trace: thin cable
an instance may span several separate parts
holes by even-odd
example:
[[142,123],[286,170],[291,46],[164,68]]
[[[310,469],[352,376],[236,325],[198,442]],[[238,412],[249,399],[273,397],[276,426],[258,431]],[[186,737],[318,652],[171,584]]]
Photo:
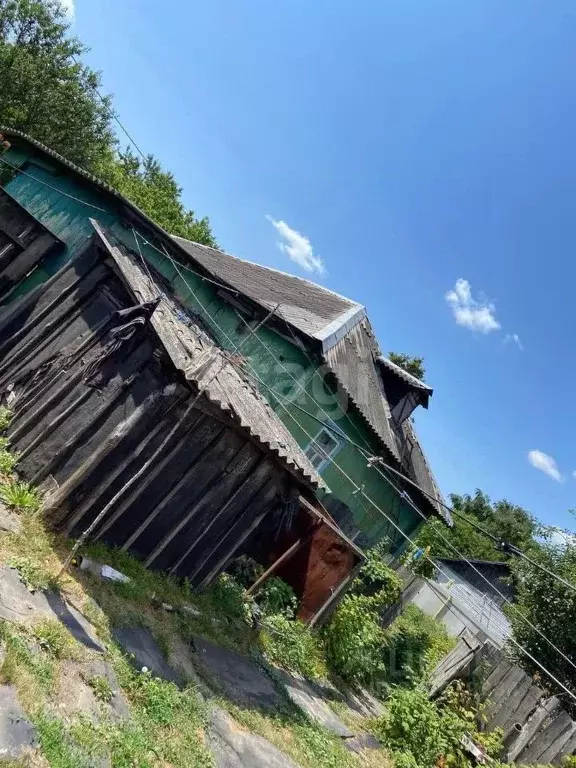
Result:
[[93,209],[106,214],[110,213],[106,210],[67,193],[28,173],[17,166],[15,166],[0,156],[0,162],[21,174],[60,194],[65,197],[66,197]]
[[141,250],[136,234],[134,227],[132,227],[132,231],[139,255],[145,270],[148,276],[149,281],[150,285],[150,289],[152,293],[156,292],[157,294],[156,298],[160,295],[158,292],[158,288],[155,281],[153,280],[151,272]]
[[576,585],[575,585],[536,561],[514,546],[510,545],[511,548],[516,555],[521,557],[535,567],[546,573],[562,583],[576,593]]
[[[147,157],[122,123],[114,110],[109,104],[107,99],[103,96],[95,85],[91,88],[98,97],[108,112],[109,116],[111,116],[121,129],[128,139],[133,145],[144,160],[147,161]],[[72,58],[78,66],[85,67],[76,57],[72,56]]]
[[[441,499],[427,491],[403,473],[387,464],[379,457],[379,461],[390,471],[394,473],[405,481],[409,483],[420,492],[437,504],[439,504],[449,512],[458,516],[464,519],[479,531],[490,538],[495,542],[501,545],[503,543],[494,536],[459,512],[448,505]],[[67,193],[30,174],[0,157],[0,162],[10,168],[61,195],[100,212],[108,214],[108,211]],[[523,558],[534,566],[556,579],[576,593],[576,586],[557,574],[551,571],[544,566],[538,563],[516,547],[510,545],[513,549],[515,554]],[[321,424],[334,433],[340,438],[344,438],[348,442],[364,453],[364,449],[349,438],[342,432],[333,428],[330,424],[326,424],[322,420],[318,420]],[[203,280],[229,291],[235,291],[229,287],[212,280],[189,268],[188,266],[180,265],[181,266],[199,277]],[[165,252],[164,253],[146,239],[142,238],[144,243],[155,249],[159,253],[164,256],[167,256],[174,265],[180,264]],[[195,293],[190,287],[186,281],[184,281],[200,305],[202,306]],[[217,325],[231,343],[232,339]],[[141,253],[137,239],[135,230],[133,228],[138,249]],[[299,383],[286,368],[282,366],[297,383]],[[267,346],[259,337],[255,337],[265,346]],[[147,268],[148,275],[150,280],[150,274]],[[134,141],[134,147],[138,148]],[[313,418],[312,414],[307,414]],[[138,151],[144,156],[140,150]],[[298,408],[297,404],[293,403]],[[145,263],[143,255],[142,258]],[[130,135],[125,131],[128,136]],[[237,291],[234,292],[238,295]],[[205,307],[202,308],[206,311]]]
[[[576,664],[560,649],[535,625],[531,622],[513,602],[507,597],[477,568],[474,565],[467,557],[445,537],[441,531],[437,531],[442,539],[452,550],[458,557],[469,565],[481,579],[487,583],[507,604],[511,606],[514,610],[530,628],[537,632],[561,657],[576,670]],[[426,517],[422,511],[417,507],[407,494],[403,495],[412,508],[426,521]],[[399,490],[392,481],[387,479],[391,486],[399,493]]]

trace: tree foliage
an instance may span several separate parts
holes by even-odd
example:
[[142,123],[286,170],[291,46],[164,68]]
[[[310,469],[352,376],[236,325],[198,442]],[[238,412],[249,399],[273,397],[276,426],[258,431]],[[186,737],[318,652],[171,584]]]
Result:
[[177,235],[206,245],[215,246],[216,243],[212,234],[208,218],[197,219],[192,211],[186,209],[181,200],[182,190],[171,172],[163,170],[157,159],[150,155],[143,162],[129,148],[122,152],[108,153],[96,162],[94,169],[96,175],[106,181],[115,189],[130,200],[172,235]]
[[69,33],[69,24],[58,0],[0,0],[0,124],[18,129],[31,135],[85,168],[91,168],[99,156],[113,145],[113,133],[110,120],[110,97],[100,99],[95,90],[101,86],[99,74],[82,63],[79,58],[86,50],[82,43]]
[[[507,610],[516,641],[523,647],[570,690],[576,691],[576,669],[557,652],[551,646],[537,630],[550,640],[570,659],[576,659],[576,591],[524,559],[516,559],[513,566],[517,588],[517,610]],[[560,546],[547,541],[531,553],[531,558],[576,587],[576,545],[572,539],[568,539],[565,545]],[[524,653],[515,645],[510,648],[517,660],[528,672],[535,675],[540,685],[561,696],[563,701],[574,708],[574,702],[569,699],[562,688],[558,686]]]
[[78,38],[71,34],[68,21],[59,0],[0,0],[0,124],[28,134],[105,181],[133,202],[162,227],[171,233],[209,245],[215,245],[208,219],[197,219],[192,211],[186,209],[181,198],[182,191],[171,172],[165,171],[152,155],[142,161],[129,150],[122,151],[114,134],[111,96],[100,96],[101,80],[100,74],[83,63],[81,58],[87,49]]
[[421,548],[430,547],[430,557],[457,558],[461,556],[473,559],[492,561],[510,561],[510,555],[498,547],[484,534],[475,528],[473,522],[501,541],[506,541],[524,551],[537,548],[535,537],[539,534],[541,529],[534,517],[524,509],[505,500],[492,503],[487,495],[478,489],[473,496],[452,494],[450,498],[453,508],[458,514],[453,515],[454,525],[450,530],[439,520],[433,520],[426,524],[419,535],[417,543]]
[[402,353],[398,353],[391,351],[388,355],[389,359],[394,363],[413,376],[422,381],[424,381],[426,372],[424,365],[424,359],[420,357],[415,357]]

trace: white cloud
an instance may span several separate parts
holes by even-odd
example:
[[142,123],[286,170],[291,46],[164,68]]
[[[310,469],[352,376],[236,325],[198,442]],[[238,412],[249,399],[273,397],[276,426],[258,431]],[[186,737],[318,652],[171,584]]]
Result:
[[528,454],[528,460],[531,465],[549,476],[559,483],[562,479],[558,466],[554,458],[538,450],[531,450]]
[[576,480],[576,469],[575,471],[573,471],[572,475]]
[[446,301],[453,311],[456,323],[472,330],[487,334],[500,329],[500,325],[495,316],[495,305],[481,296],[473,298],[470,284],[466,279],[460,278],[456,281],[454,288],[445,294]]
[[305,270],[309,272],[316,272],[320,274],[325,274],[326,270],[323,261],[319,256],[315,255],[311,242],[307,237],[293,229],[282,220],[275,220],[272,216],[267,216],[268,221],[272,224],[283,239],[277,243],[278,248],[293,261]]
[[65,12],[68,19],[71,20],[75,17],[75,11],[74,0],[60,0],[60,4]]
[[520,351],[524,351],[524,347],[520,339],[518,334],[514,333],[514,334],[507,333],[504,339],[504,343],[509,343],[511,342],[517,345],[517,346]]

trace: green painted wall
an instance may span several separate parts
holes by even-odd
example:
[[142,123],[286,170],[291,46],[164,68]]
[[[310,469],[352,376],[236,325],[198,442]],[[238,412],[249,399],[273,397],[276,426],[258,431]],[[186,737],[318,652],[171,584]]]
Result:
[[[265,327],[250,336],[237,313],[217,296],[215,287],[189,271],[184,282],[168,258],[140,240],[142,253],[173,286],[181,302],[202,316],[223,348],[233,351],[242,343],[241,354],[250,361],[247,373],[255,373],[267,386],[257,386],[303,448],[320,429],[318,419],[327,420],[326,412],[342,431],[357,443],[377,454],[378,445],[353,405],[344,409],[335,396],[327,392],[317,371],[318,365],[294,344]],[[24,150],[13,148],[5,155],[13,165],[18,165],[25,173],[18,174],[5,185],[6,191],[65,243],[65,247],[32,273],[19,288],[19,294],[24,294],[56,272],[63,264],[82,249],[94,232],[89,218],[95,218],[132,250],[137,251],[133,232],[123,225],[114,200],[60,165],[45,158],[32,157]],[[347,443],[334,459],[353,482],[348,481],[331,463],[321,473],[333,494],[349,507],[366,540],[373,544],[386,537],[392,552],[402,545],[401,536],[361,493],[355,492],[356,484],[408,534],[415,534],[421,520],[378,473],[368,467],[365,458],[357,449]],[[284,368],[298,378],[299,387]],[[271,387],[283,397],[276,397],[267,387]],[[174,257],[182,261],[181,253],[174,251]],[[304,410],[318,418],[306,415]]]

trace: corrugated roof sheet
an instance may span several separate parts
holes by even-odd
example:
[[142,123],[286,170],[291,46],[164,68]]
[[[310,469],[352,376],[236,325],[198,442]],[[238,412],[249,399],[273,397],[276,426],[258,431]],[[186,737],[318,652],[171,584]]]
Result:
[[[176,368],[190,381],[203,391],[207,398],[233,417],[241,427],[277,455],[290,470],[309,485],[325,488],[325,484],[286,427],[255,387],[244,378],[223,352],[210,341],[204,332],[190,321],[176,302],[162,293],[160,303],[151,316],[151,323]],[[114,240],[97,222],[92,221],[97,233],[103,245],[110,253],[123,277],[138,300],[143,303],[157,299],[160,291],[151,286],[149,278],[141,266],[125,248],[117,244]]]
[[433,393],[433,389],[424,382],[412,375],[388,358],[384,356],[377,356],[377,362],[386,369],[398,377],[412,389],[420,393],[423,399],[422,404],[427,407],[429,398]]
[[408,473],[412,475],[415,482],[424,491],[439,501],[434,501],[424,496],[428,504],[432,506],[436,513],[450,526],[453,524],[452,516],[444,506],[439,502],[444,501],[443,497],[434,477],[415,431],[414,426],[410,418],[403,423],[401,428],[404,434],[405,438],[411,441],[413,446],[410,459],[410,467]]
[[364,319],[348,332],[348,334],[325,353],[326,362],[348,395],[365,419],[368,424],[396,460],[400,460],[396,441],[390,426],[390,413],[382,382],[375,365],[375,355],[379,352],[369,320]]
[[217,278],[269,310],[280,304],[277,313],[293,326],[309,336],[318,337],[326,327],[347,315],[351,310],[364,308],[358,304],[308,280],[237,258],[219,250],[195,243],[175,235],[174,240],[194,259]]

